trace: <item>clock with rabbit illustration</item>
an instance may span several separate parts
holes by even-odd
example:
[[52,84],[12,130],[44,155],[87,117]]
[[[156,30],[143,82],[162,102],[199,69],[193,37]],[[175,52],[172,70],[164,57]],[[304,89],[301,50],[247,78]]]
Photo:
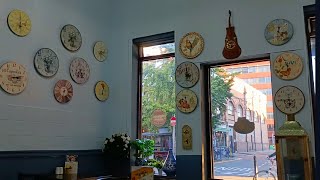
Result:
[[179,92],[176,97],[176,105],[179,110],[184,113],[190,113],[194,111],[197,106],[198,101],[197,98],[196,94],[191,90],[187,89],[184,89]]
[[59,68],[59,60],[55,52],[52,50],[48,48],[41,48],[43,49],[38,50],[34,58],[34,65],[37,72],[41,75],[45,77],[50,77],[54,76],[57,72]]
[[276,57],[276,58],[273,64],[273,69],[275,73],[280,79],[287,80],[291,80],[296,78],[302,73],[303,67],[303,63],[302,58],[298,55],[294,53],[290,52],[285,52]]
[[54,91],[54,96],[55,98],[58,102],[63,104],[68,102],[72,99],[73,93],[73,88],[71,83],[67,80],[60,80],[55,84]]
[[93,49],[94,55],[97,60],[101,62],[105,60],[107,56],[107,49],[105,43],[101,41],[97,41],[99,42],[96,42]]
[[63,45],[66,49],[72,52],[74,52],[80,49],[82,43],[82,39],[80,31],[74,26],[70,24],[68,24],[63,27],[60,33],[60,38]]
[[108,99],[109,93],[109,87],[106,82],[102,81],[98,81],[95,86],[95,94],[96,98],[100,101],[106,101]]
[[15,62],[8,62],[4,64],[3,64],[0,69],[0,82],[1,88],[5,91],[10,94],[18,94],[22,92],[26,87],[27,83],[27,74],[26,70],[22,65]]
[[276,107],[282,112],[286,114],[294,114],[300,111],[303,107],[305,103],[305,100],[303,92],[298,88],[293,86],[283,86],[275,93],[274,100]]
[[293,27],[291,23],[287,20],[283,19],[277,19],[273,20],[266,26],[264,34],[267,41],[268,42],[273,45],[279,46],[287,43],[288,42],[289,42],[293,35]]
[[90,69],[88,64],[84,59],[80,58],[75,58],[70,64],[69,70],[72,78],[76,83],[81,84],[85,83],[89,79],[90,73]]
[[185,34],[180,41],[179,48],[181,54],[186,58],[191,59],[195,58],[201,54],[204,48],[204,40],[202,36],[198,33],[194,32],[190,32],[186,34]]
[[32,24],[31,25],[31,20],[27,13],[21,10],[15,9],[10,12],[7,18],[7,21],[9,29],[16,35],[21,37],[25,36],[29,34],[31,30]]
[[176,67],[175,77],[176,81],[181,87],[188,88],[192,87],[198,82],[199,78],[199,70],[197,66],[194,63],[190,62],[184,62],[180,64],[179,64],[177,68]]

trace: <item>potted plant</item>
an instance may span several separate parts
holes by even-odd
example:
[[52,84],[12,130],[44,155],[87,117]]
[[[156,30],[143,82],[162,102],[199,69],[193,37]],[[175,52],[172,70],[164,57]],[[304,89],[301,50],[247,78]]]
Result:
[[136,157],[135,165],[139,166],[146,165],[147,161],[147,158],[153,154],[154,152],[154,141],[149,139],[137,139],[131,142],[131,147],[137,152],[133,155]]
[[147,165],[152,166],[156,168],[157,168],[159,176],[163,175],[162,174],[162,169],[164,165],[164,161],[155,159],[149,159]]

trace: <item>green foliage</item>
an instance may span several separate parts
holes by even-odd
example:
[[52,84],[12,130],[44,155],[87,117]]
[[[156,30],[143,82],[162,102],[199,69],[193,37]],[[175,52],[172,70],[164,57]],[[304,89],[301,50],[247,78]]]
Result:
[[158,169],[162,169],[164,165],[164,161],[162,160],[153,159],[149,159],[147,162],[147,163],[148,166],[152,166]]
[[147,139],[137,139],[131,142],[131,147],[135,149],[136,151],[137,152],[133,155],[137,158],[146,158],[154,154],[154,148],[155,142],[153,140]]

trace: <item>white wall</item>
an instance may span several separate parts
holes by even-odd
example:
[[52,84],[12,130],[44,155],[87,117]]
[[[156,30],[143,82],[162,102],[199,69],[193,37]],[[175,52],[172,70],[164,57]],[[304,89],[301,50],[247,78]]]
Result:
[[[109,19],[111,19],[110,12],[110,8],[107,2],[102,0],[95,0],[93,4],[85,0],[30,0],[26,1],[14,0],[0,0],[0,65],[12,59],[24,65],[28,72],[29,80],[25,91],[18,95],[10,95],[1,90],[0,93],[0,151],[15,150],[62,150],[93,149],[100,148],[108,130],[108,125],[109,115],[103,111],[111,107],[111,102],[114,100],[112,95],[115,91],[112,84],[110,86],[111,95],[109,100],[102,103],[95,98],[94,91],[94,85],[99,80],[105,80],[108,84],[112,78],[109,72],[110,66],[109,59],[102,63],[95,60],[92,53],[92,49],[94,42],[99,40],[104,41],[107,45],[111,45],[110,40]],[[58,73],[52,78],[47,79],[40,76],[36,73],[33,64],[33,59],[37,50],[45,47],[50,48],[56,52],[60,61],[60,65]],[[16,37],[9,29],[6,22],[7,16],[11,10],[16,8],[20,9],[28,13],[32,21],[32,31],[27,37]],[[72,53],[66,50],[62,45],[60,41],[60,30],[66,24],[72,24],[76,26],[82,34],[83,41],[82,46],[78,52]],[[79,85],[73,82],[69,74],[69,64],[73,57],[82,57],[89,63],[91,71],[91,75],[88,81],[84,85]],[[60,79],[66,79],[72,82],[74,93],[72,100],[67,104],[60,104],[54,99],[53,92],[53,88],[55,84]]]
[[[119,122],[113,131],[116,132],[124,128],[130,130],[134,125],[131,120],[137,117],[131,116],[136,110],[134,93],[130,93],[136,88],[136,84],[132,80],[131,74],[136,70],[132,68],[132,39],[170,31],[175,31],[176,52],[176,65],[186,60],[180,54],[178,50],[179,39],[188,32],[195,31],[199,33],[204,37],[205,43],[205,48],[202,54],[192,61],[198,65],[203,62],[210,62],[214,63],[227,61],[222,57],[222,50],[224,46],[225,30],[227,23],[229,9],[233,12],[233,20],[239,43],[242,49],[242,53],[241,58],[250,57],[270,53],[272,60],[278,52],[293,50],[298,50],[305,61],[304,67],[307,67],[306,45],[302,5],[300,1],[296,0],[272,0],[266,1],[244,0],[239,1],[235,0],[213,1],[204,0],[198,1],[189,0],[159,1],[139,0],[141,1],[112,1],[112,15],[117,18],[112,18],[112,44],[110,56],[110,62],[112,66],[121,67],[121,70],[115,69],[110,73],[118,77],[114,83],[115,88],[119,90],[117,94],[112,94],[119,100],[114,104],[114,109],[121,109],[121,114]],[[177,155],[201,155],[201,108],[199,104],[198,107],[192,114],[183,114],[176,110],[177,116]],[[313,141],[311,109],[309,83],[309,70],[305,68],[302,74],[297,80],[284,82],[273,76],[273,90],[275,91],[285,84],[290,84],[299,86],[305,94],[307,102],[303,110],[296,117],[308,131]],[[264,38],[264,30],[266,25],[272,20],[277,18],[283,18],[288,20],[294,25],[294,35],[290,42],[282,46],[271,46]],[[184,124],[189,124],[193,129],[193,149],[189,151],[183,150],[181,144],[181,129]],[[277,120],[277,128],[283,122],[284,116],[275,108],[275,118]],[[200,93],[201,82],[191,89],[196,92],[199,97],[203,96]],[[182,89],[177,85],[177,93]]]

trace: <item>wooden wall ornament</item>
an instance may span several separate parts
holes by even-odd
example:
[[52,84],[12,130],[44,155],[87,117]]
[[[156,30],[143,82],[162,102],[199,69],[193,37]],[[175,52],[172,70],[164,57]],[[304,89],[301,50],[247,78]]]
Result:
[[302,58],[298,55],[294,53],[290,52],[285,52],[276,57],[272,67],[276,76],[283,80],[292,80],[298,77],[302,73],[303,67],[303,63]]
[[54,96],[55,98],[58,102],[63,104],[68,102],[72,99],[73,93],[73,88],[71,83],[67,80],[60,80],[55,84],[54,91]]
[[191,90],[187,89],[184,89],[179,92],[176,97],[176,105],[179,110],[184,113],[190,113],[194,111],[197,106],[198,103],[196,94]]
[[186,125],[185,124],[182,128],[182,145],[183,149],[187,150],[191,150],[192,148],[192,130],[190,126]]
[[4,64],[3,64],[0,69],[0,82],[1,88],[5,91],[10,94],[18,94],[22,92],[26,87],[27,83],[27,74],[26,70],[22,65],[15,62],[8,62]]
[[292,37],[294,32],[292,24],[288,20],[282,19],[275,19],[268,23],[268,24],[265,29],[264,35],[267,42],[271,44],[272,45],[279,46],[285,44],[290,41]]
[[231,26],[231,12],[229,9],[229,19],[228,24],[230,25],[226,28],[226,32],[225,45],[222,53],[225,58],[228,59],[234,59],[240,56],[241,52],[241,49],[238,43],[237,37],[235,33],[235,29],[234,26]]

